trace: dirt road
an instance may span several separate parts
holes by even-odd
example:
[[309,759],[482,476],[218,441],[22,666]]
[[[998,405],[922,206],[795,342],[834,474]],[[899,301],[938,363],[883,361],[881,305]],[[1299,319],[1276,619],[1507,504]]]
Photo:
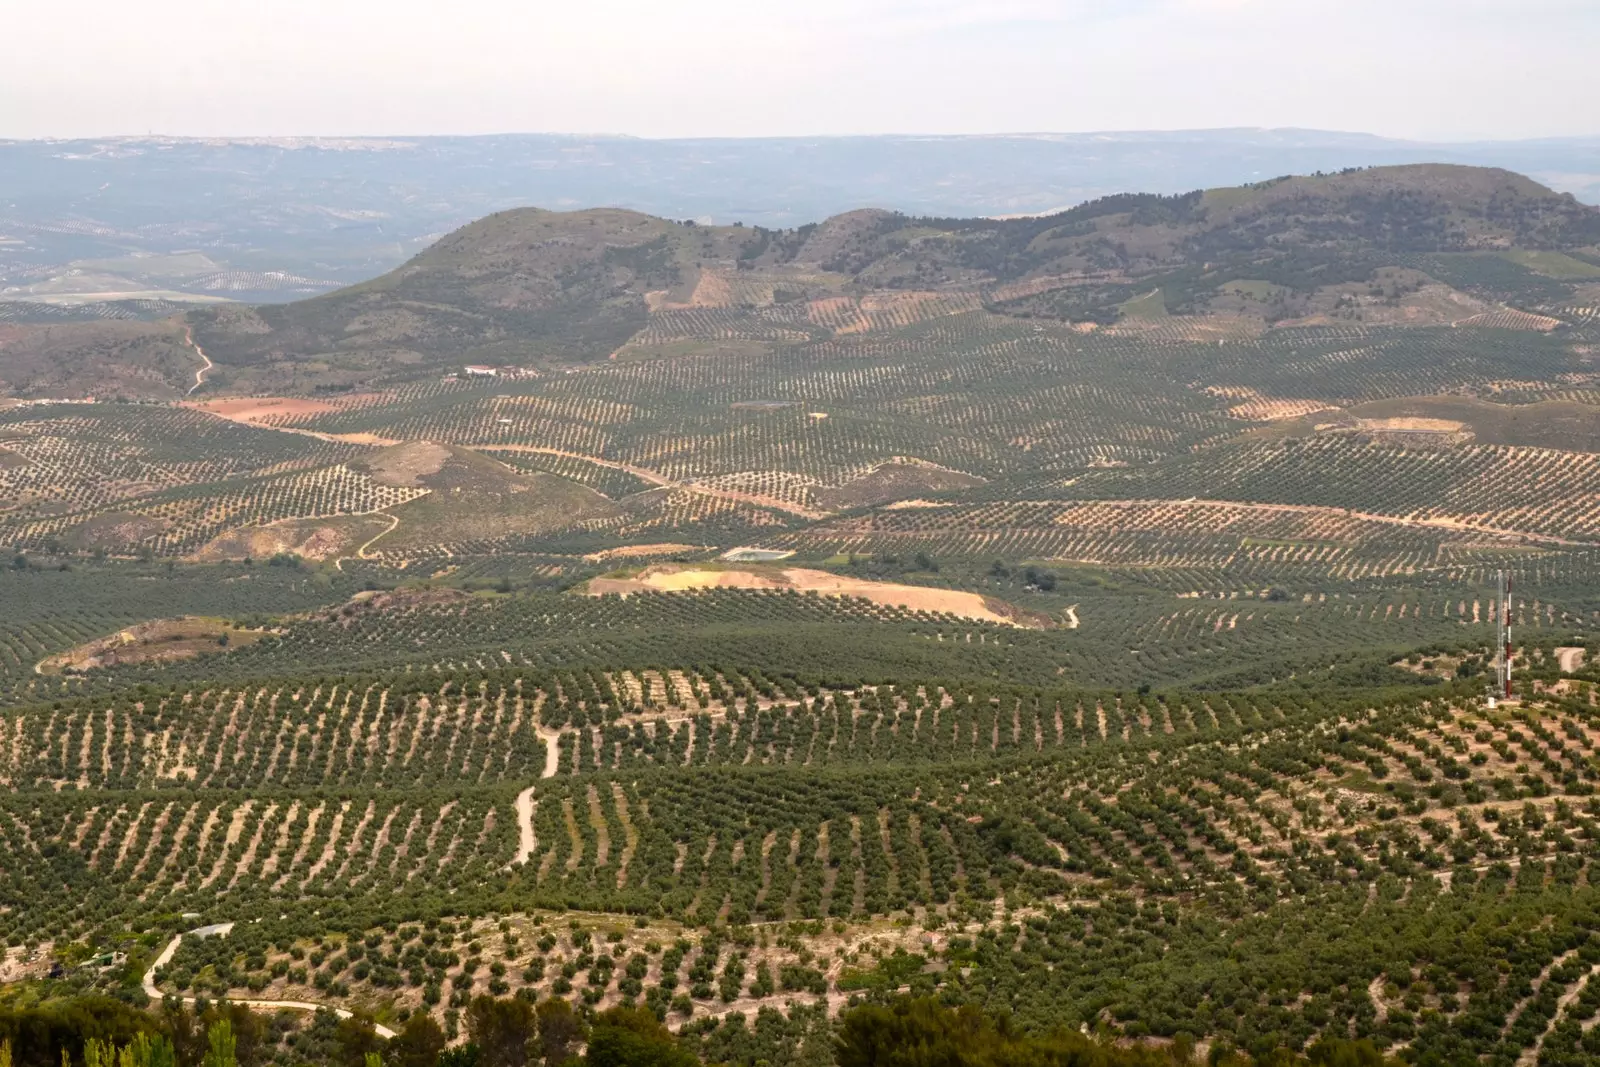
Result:
[[557,731],[550,731],[538,729],[536,733],[545,746],[545,763],[541,776],[546,779],[555,777],[559,769],[561,732]]
[[673,480],[657,472],[628,464],[573,452],[539,446],[490,443],[464,446],[473,450],[492,454],[496,451],[550,455],[576,459],[631,474],[660,488],[678,489],[716,498],[778,510],[815,520],[828,517],[829,513],[807,508],[794,503],[767,496]]
[[[536,805],[534,798],[536,786],[530,786],[518,794],[514,804],[519,832],[519,847],[516,855],[508,866],[516,866],[526,863],[537,851],[538,841],[533,824]],[[561,732],[536,728],[536,732],[545,747],[545,762],[541,774],[541,780],[555,777],[559,771]]]
[[519,836],[519,845],[517,853],[508,866],[513,867],[525,864],[536,852],[538,843],[533,824],[536,803],[533,798],[536,787],[530,786],[518,794],[514,805],[518,822]]
[[[347,1019],[353,1016],[349,1010],[328,1005],[300,1001],[239,998],[229,996],[229,1000],[257,1011],[295,1010],[312,1012],[330,1007],[338,1018]],[[166,997],[155,984],[156,972],[168,964],[178,948],[184,935],[180,934],[169,942],[142,978],[143,991],[154,1001],[161,1001]],[[188,933],[203,936],[226,936],[236,924],[230,922],[201,928]],[[391,1040],[397,1036],[395,1031],[380,1024],[374,1024],[376,1034]],[[182,1002],[188,1004],[196,1002],[194,997],[181,997]]]
[[357,559],[369,559],[368,551],[377,541],[391,533],[401,524],[399,518],[391,514],[383,513],[390,521],[390,526],[367,541],[357,549],[356,554]]
[[184,332],[187,343],[203,361],[203,366],[195,372],[195,381],[185,395],[191,395],[203,385],[205,374],[215,366],[194,338],[191,326],[184,326]]

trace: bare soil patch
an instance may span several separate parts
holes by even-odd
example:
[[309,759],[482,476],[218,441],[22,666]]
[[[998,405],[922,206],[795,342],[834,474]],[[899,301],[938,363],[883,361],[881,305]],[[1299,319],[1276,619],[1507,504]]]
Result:
[[702,269],[689,302],[690,307],[726,307],[733,305],[733,295],[732,288],[726,275],[718,271]]
[[1365,418],[1358,420],[1362,429],[1377,432],[1414,432],[1437,433],[1457,433],[1465,428],[1465,424],[1459,421],[1436,418],[1402,416],[1386,418]]
[[465,604],[475,599],[471,593],[453,587],[413,587],[396,589],[358,592],[340,607],[331,610],[326,617],[331,621],[341,621],[347,626],[358,616],[375,613],[391,613],[415,608],[454,604]]
[[586,561],[597,563],[614,559],[643,558],[691,552],[703,552],[709,547],[678,543],[666,542],[660,543],[622,546],[587,554],[583,557]]
[[141,623],[45,659],[36,666],[40,674],[52,674],[139,663],[170,662],[191,658],[205,652],[218,652],[256,642],[266,635],[266,631],[234,629],[227,620],[207,617],[180,617]]
[[1042,618],[999,600],[968,592],[872,581],[801,568],[720,567],[664,564],[652,566],[630,577],[596,578],[588,582],[588,595],[615,593],[624,596],[642,592],[677,592],[713,588],[784,590],[815,593],[826,596],[858,598],[886,606],[951,615],[1002,624],[1040,628],[1049,624]]
[[363,465],[379,484],[403,487],[421,487],[423,478],[439,473],[452,456],[451,450],[445,446],[423,441],[416,441],[392,447],[365,458]]
[[66,534],[65,539],[70,547],[81,550],[104,549],[115,552],[126,549],[169,528],[171,524],[169,520],[152,516],[120,512],[104,512],[79,524]]
[[25,946],[11,947],[0,949],[0,985],[32,979],[42,979],[46,977],[53,962],[53,942],[46,942],[31,949]]
[[234,421],[249,423],[273,422],[278,423],[339,411],[341,406],[324,400],[287,397],[237,397],[187,403],[183,405]]
[[1228,414],[1236,418],[1251,421],[1272,421],[1296,419],[1327,409],[1331,406],[1325,401],[1301,398],[1267,396],[1247,387],[1207,386],[1204,391],[1220,398],[1238,401],[1228,409]]
[[345,410],[373,402],[379,394],[357,394],[343,397],[338,402],[291,397],[238,397],[196,402],[184,402],[182,406],[243,424],[305,435],[324,440],[366,445],[384,446],[397,445],[397,441],[366,432],[340,434],[326,433],[295,427],[294,423],[319,415]]
[[826,490],[819,494],[819,502],[828,509],[847,509],[919,497],[926,493],[964,489],[983,484],[983,478],[915,459],[896,459],[836,488]]
[[322,519],[290,519],[260,526],[247,527],[225,532],[198,550],[192,558],[202,561],[249,559],[268,559],[281,553],[290,553],[315,562],[350,555],[356,546],[387,530],[391,523],[385,515],[365,515]]

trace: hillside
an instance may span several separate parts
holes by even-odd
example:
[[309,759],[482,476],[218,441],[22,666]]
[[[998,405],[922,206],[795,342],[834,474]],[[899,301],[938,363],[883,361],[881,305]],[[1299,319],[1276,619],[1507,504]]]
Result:
[[[420,566],[465,554],[543,552],[571,558],[668,546],[665,556],[772,544],[818,561],[850,554],[981,558],[990,544],[1027,559],[1105,564],[1166,559],[1210,567],[1247,556],[1326,575],[1453,567],[1471,552],[1500,559],[1520,537],[1556,548],[1600,544],[1597,390],[1600,378],[1600,257],[1589,243],[1597,212],[1507,172],[1431,166],[1291,179],[1176,198],[1124,196],[1044,219],[936,221],[862,209],[795,231],[690,226],[621,211],[554,213],[530,209],[492,216],[445,238],[396,273],[300,304],[194,312],[193,338],[213,364],[191,400],[158,413],[108,406],[22,405],[0,415],[0,542],[30,552],[64,549],[218,560],[296,555]],[[199,354],[177,330],[114,323],[94,329],[151,334],[190,359]],[[382,474],[421,457],[433,465],[413,478]],[[494,375],[461,373],[465,359],[490,365]],[[96,371],[82,364],[73,384],[83,393]]]
[[0,223],[0,301],[43,300],[33,311],[72,310],[86,296],[169,292],[182,301],[283,302],[383,274],[466,221],[521,205],[625,205],[660,217],[786,228],[873,203],[917,216],[964,217],[1045,212],[1132,189],[1170,194],[1292,173],[1426,161],[1505,167],[1600,203],[1595,139],[1429,144],[1302,129],[1224,129],[999,136],[892,136],[684,139],[541,135],[377,138],[185,138],[162,136],[0,142],[0,172],[12,179]]
[[180,398],[196,382],[195,373],[203,365],[175,322],[98,321],[58,323],[0,323],[0,397],[78,399],[170,400]]
[[[395,274],[302,304],[197,313],[193,346],[175,321],[127,332],[216,364],[203,373],[165,361],[165,403],[8,399],[0,409],[0,857],[0,992],[0,1006],[103,992],[135,1004],[187,996],[271,1011],[275,1050],[242,1067],[294,1067],[331,1034],[432,1026],[462,1042],[484,1012],[645,1010],[711,1064],[820,1067],[852,1002],[927,995],[1172,1067],[1364,1040],[1407,1063],[1581,1064],[1600,1048],[1600,318],[1591,212],[1504,172],[1419,168],[1284,181],[1177,198],[1125,197],[1045,219],[942,221],[860,210],[800,230],[709,229],[623,212],[508,212],[454,233]],[[1513,628],[1510,693],[1499,687],[1501,622]],[[70,385],[97,373],[88,348]]]
[[304,370],[318,384],[339,384],[470,363],[504,364],[582,362],[603,358],[646,325],[649,293],[677,287],[699,258],[726,259],[734,255],[743,233],[686,227],[626,211],[604,210],[564,213],[524,209],[491,215],[444,237],[400,268],[366,283],[293,304],[201,309],[188,314],[200,343],[223,367],[213,380],[218,389],[252,381],[282,362],[321,364]]
[[[612,209],[563,213],[524,208],[492,215],[445,237],[398,270],[361,285],[297,303],[253,308],[209,307],[188,313],[198,341],[219,365],[210,388],[225,391],[326,389],[437,373],[470,363],[522,367],[594,362],[621,350],[649,356],[680,356],[673,323],[694,309],[718,309],[723,343],[747,352],[870,327],[870,312],[984,306],[1001,314],[1107,325],[1176,315],[1212,320],[1231,332],[1309,318],[1434,324],[1466,319],[1501,307],[1553,304],[1600,280],[1600,211],[1507,171],[1420,164],[1300,178],[1173,196],[1121,194],[1042,218],[924,219],[871,209],[852,212],[794,230],[688,225]],[[869,314],[866,320],[839,315],[855,302]]]

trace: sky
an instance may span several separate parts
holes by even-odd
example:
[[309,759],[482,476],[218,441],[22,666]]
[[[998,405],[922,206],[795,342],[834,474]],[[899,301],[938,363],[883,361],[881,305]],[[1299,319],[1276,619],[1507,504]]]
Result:
[[234,136],[426,134],[528,132],[618,133],[650,137],[1130,130],[1260,126],[1349,130],[1432,141],[1600,134],[1600,0],[449,0],[275,0],[259,5],[210,0],[78,0],[68,9],[45,3],[13,4],[0,37],[0,138],[147,134]]

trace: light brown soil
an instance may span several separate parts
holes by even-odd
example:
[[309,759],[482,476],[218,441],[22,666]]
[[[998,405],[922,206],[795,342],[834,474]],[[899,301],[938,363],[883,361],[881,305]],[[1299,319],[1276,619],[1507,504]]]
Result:
[[233,421],[253,423],[269,420],[280,421],[330,413],[340,410],[340,406],[326,401],[302,398],[280,397],[239,397],[188,403],[183,405],[208,412]]
[[30,950],[26,945],[0,949],[0,985],[31,979],[42,979],[48,974],[53,962],[53,942],[46,942]]
[[534,826],[534,819],[536,802],[534,798],[535,787],[531,786],[521,792],[515,799],[514,805],[519,831],[519,842],[518,851],[509,866],[519,866],[525,864],[537,851],[538,841]]
[[379,484],[406,487],[422,486],[422,478],[439,473],[452,456],[451,450],[445,446],[423,441],[416,441],[386,449],[367,458],[364,464]]
[[690,307],[724,307],[731,306],[733,302],[733,293],[726,274],[713,270],[702,270],[689,302]]
[[1380,432],[1391,431],[1437,433],[1456,433],[1464,429],[1465,424],[1459,421],[1445,419],[1418,417],[1390,417],[1392,418],[1359,419],[1361,429]]
[[1218,397],[1240,401],[1228,409],[1228,413],[1235,418],[1251,421],[1272,421],[1294,419],[1330,408],[1329,403],[1310,399],[1267,396],[1247,387],[1209,386],[1204,391]]
[[583,558],[588,562],[597,563],[614,559],[637,558],[703,551],[708,547],[668,542],[662,543],[623,546],[587,554]]
[[280,553],[290,553],[316,562],[351,555],[356,545],[362,544],[391,529],[393,520],[389,515],[364,515],[316,519],[288,519],[260,526],[245,527],[225,532],[196,551],[192,558],[201,561],[249,559],[268,559]]
[[650,567],[631,578],[600,578],[589,581],[588,592],[594,596],[615,593],[625,596],[638,592],[674,592],[711,588],[786,590],[813,592],[826,596],[860,598],[883,605],[1012,625],[1038,625],[1015,608],[975,593],[870,581],[802,568],[716,568],[700,566],[663,564]]
[[375,446],[393,446],[401,442],[369,433],[334,434],[299,428],[285,423],[300,419],[341,410],[372,399],[372,395],[353,395],[342,399],[339,403],[298,398],[271,397],[261,398],[230,398],[200,402],[184,402],[182,406],[234,422],[306,436],[321,440]]
[[218,644],[218,638],[226,633],[229,649],[256,642],[265,635],[265,631],[233,630],[225,620],[213,618],[181,617],[141,623],[45,659],[35,667],[39,674],[58,674],[66,670],[81,671],[96,668],[147,662],[169,662],[190,658],[205,652],[220,652],[226,649]]

